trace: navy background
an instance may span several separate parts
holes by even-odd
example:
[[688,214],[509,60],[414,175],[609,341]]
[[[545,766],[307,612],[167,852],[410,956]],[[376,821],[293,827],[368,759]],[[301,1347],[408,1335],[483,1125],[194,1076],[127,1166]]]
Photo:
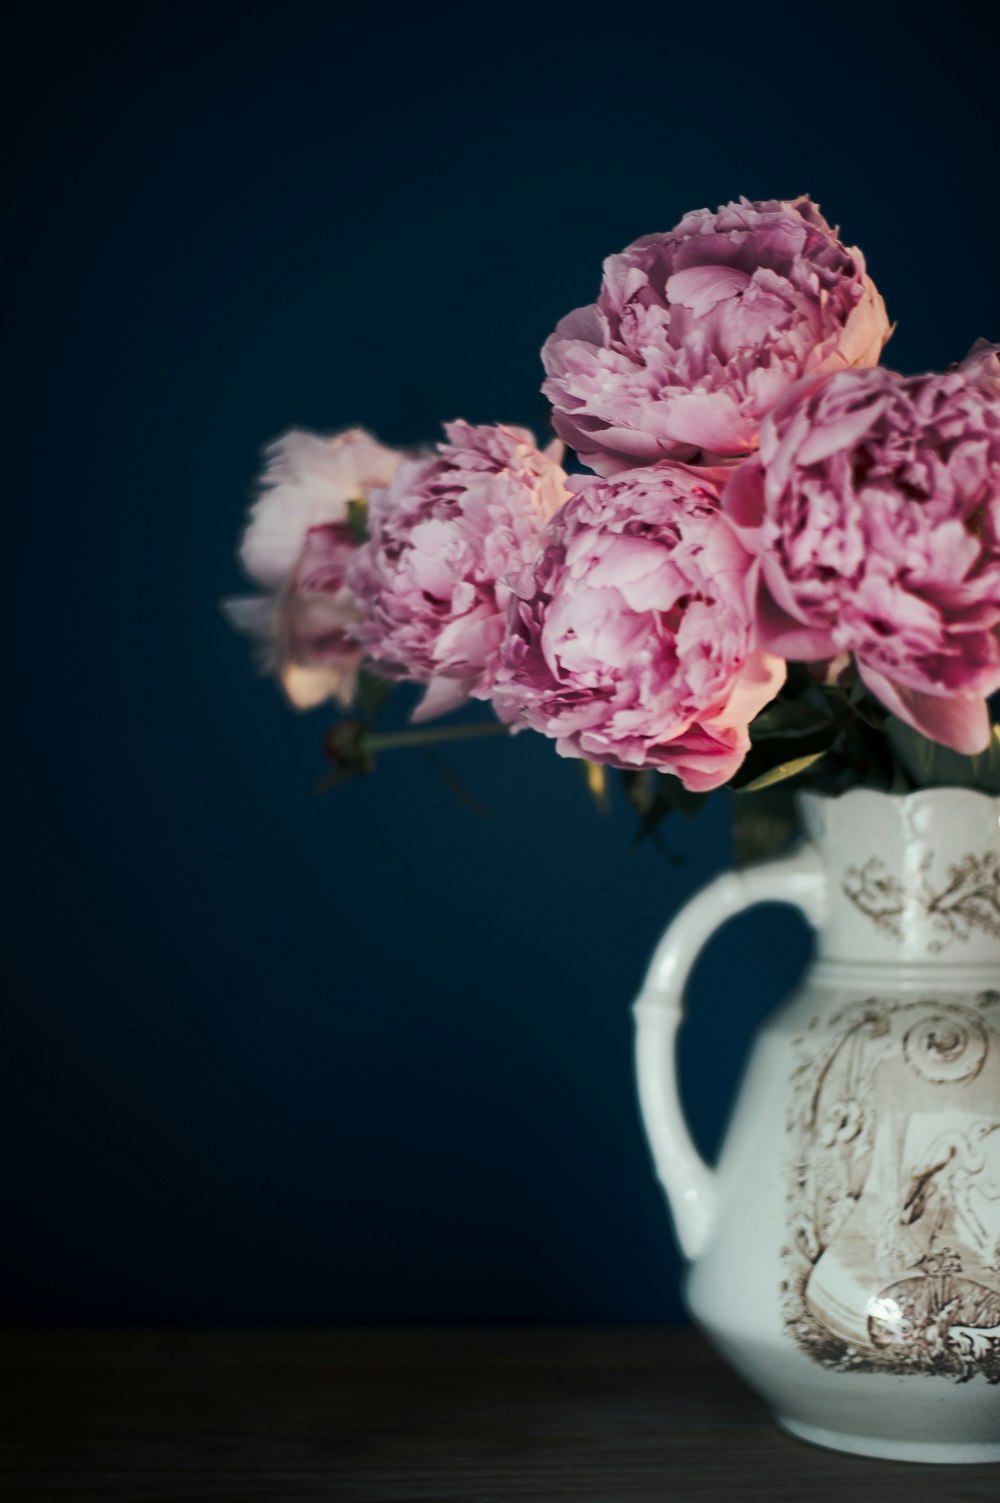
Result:
[[[809,191],[864,251],[898,327],[890,357],[903,370],[945,365],[982,333],[998,338],[996,78],[962,6],[893,8],[632,6],[586,24],[582,9],[285,5],[16,8],[7,34],[13,125],[5,191],[16,263],[5,284],[11,355],[3,491],[5,533],[12,535],[6,809],[13,873],[2,1062],[2,1315],[8,1319],[679,1319],[678,1262],[633,1105],[627,1005],[659,929],[685,896],[729,859],[724,799],[672,836],[686,863],[630,848],[630,813],[593,814],[576,771],[537,737],[459,746],[444,759],[492,812],[481,818],[459,805],[422,754],[387,756],[374,779],[317,801],[324,713],[292,715],[219,617],[218,598],[241,587],[232,554],[262,442],[294,423],[328,430],[363,421],[392,443],[429,438],[443,417],[542,423],[537,349],[559,315],[595,294],[602,256],[702,205]],[[734,924],[699,966],[683,1048],[687,1092],[698,1138],[713,1147],[750,1029],[794,979],[808,946],[796,919],[773,909]]]

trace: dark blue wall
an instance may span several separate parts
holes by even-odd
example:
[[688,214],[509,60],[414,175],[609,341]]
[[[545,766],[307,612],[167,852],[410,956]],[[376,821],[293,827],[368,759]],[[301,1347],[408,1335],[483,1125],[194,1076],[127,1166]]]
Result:
[[[287,5],[20,7],[9,49],[16,117],[5,192],[17,262],[4,300],[14,323],[2,505],[13,556],[6,801],[14,864],[3,1068],[3,1316],[30,1319],[675,1319],[678,1265],[633,1106],[627,1006],[657,932],[687,893],[727,861],[726,809],[718,804],[675,834],[685,865],[630,846],[630,815],[594,816],[575,769],[537,738],[463,746],[445,759],[493,813],[467,812],[422,755],[387,757],[376,778],[317,801],[324,714],[292,715],[221,621],[216,601],[241,583],[231,556],[261,443],[293,423],[330,429],[361,421],[400,444],[432,436],[442,417],[542,423],[537,349],[559,315],[595,293],[601,256],[703,204],[809,191],[865,252],[899,329],[891,356],[905,370],[949,362],[982,333],[998,338],[995,60],[968,27],[973,8],[628,6],[587,27],[583,8]],[[702,1142],[714,1143],[748,1031],[797,974],[807,943],[792,917],[771,911],[734,926],[700,966],[684,1048],[691,1111]]]

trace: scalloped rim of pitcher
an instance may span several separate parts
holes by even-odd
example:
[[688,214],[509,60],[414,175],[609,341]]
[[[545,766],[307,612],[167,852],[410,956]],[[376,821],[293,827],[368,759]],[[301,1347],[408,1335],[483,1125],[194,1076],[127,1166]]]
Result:
[[928,805],[940,808],[943,803],[967,805],[969,800],[978,800],[988,807],[991,815],[1000,817],[1000,795],[972,788],[949,785],[940,787],[916,790],[905,794],[893,793],[867,787],[853,788],[839,794],[827,794],[811,790],[798,791],[796,797],[806,828],[813,834],[817,825],[824,824],[827,812],[833,808],[858,810],[866,804],[883,806],[887,803],[896,807],[903,822],[919,809]]

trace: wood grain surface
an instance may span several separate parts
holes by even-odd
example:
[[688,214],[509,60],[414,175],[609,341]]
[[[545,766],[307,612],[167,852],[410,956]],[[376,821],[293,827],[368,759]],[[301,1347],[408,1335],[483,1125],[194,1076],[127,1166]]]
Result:
[[286,1503],[655,1503],[665,1500],[793,1500],[797,1503],[903,1503],[999,1503],[1000,1467],[921,1467],[848,1457],[808,1447],[775,1431],[758,1402],[689,1328],[375,1328],[276,1330],[11,1331],[0,1338],[0,1498],[6,1503],[28,1500],[158,1500],[269,1500]]

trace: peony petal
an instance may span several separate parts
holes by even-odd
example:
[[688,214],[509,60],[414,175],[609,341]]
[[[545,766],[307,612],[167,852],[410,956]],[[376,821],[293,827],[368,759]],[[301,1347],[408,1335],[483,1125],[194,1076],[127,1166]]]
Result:
[[709,788],[726,781],[741,762],[748,743],[748,720],[777,692],[785,673],[784,661],[755,650],[748,576],[753,562],[719,508],[719,492],[705,473],[677,464],[663,463],[608,479],[574,480],[572,498],[550,523],[543,552],[534,569],[534,594],[525,591],[510,619],[494,702],[554,740],[560,755],[582,757],[620,768],[657,768],[680,775],[688,787]]
[[701,723],[715,730],[725,730],[740,726],[747,726],[756,716],[778,693],[787,678],[787,665],[784,658],[758,651],[751,655],[737,675],[731,692],[722,710],[710,718],[702,717]]
[[290,703],[295,709],[308,710],[334,698],[346,709],[352,704],[356,688],[359,664],[348,666],[344,664],[314,667],[296,663],[289,663],[282,670],[280,676],[281,684]]
[[419,721],[444,712],[470,696],[490,693],[498,665],[511,586],[520,582],[536,560],[545,526],[567,499],[566,478],[555,457],[561,445],[542,452],[526,429],[502,425],[474,425],[457,420],[446,425],[447,441],[438,445],[436,453],[400,467],[390,486],[372,495],[368,510],[369,538],[348,565],[346,582],[356,598],[361,619],[351,632],[384,674],[432,686],[414,714]]
[[467,681],[439,676],[430,679],[419,702],[410,715],[410,721],[416,724],[445,715],[459,708],[469,700],[469,687]]
[[756,424],[743,415],[733,393],[723,390],[670,394],[663,402],[664,421],[673,437],[719,455],[731,456],[749,453],[757,444]]
[[707,450],[714,458],[744,455],[756,448],[758,423],[797,380],[808,375],[875,363],[890,330],[883,303],[865,271],[863,256],[843,245],[815,207],[800,201],[742,201],[687,215],[673,231],[643,237],[606,261],[598,301],[565,317],[541,352],[555,429],[598,474],[612,476],[638,463],[656,463],[662,458],[699,463]]
[[830,458],[833,454],[851,449],[870,433],[881,414],[881,406],[873,402],[866,402],[853,410],[847,409],[834,421],[815,425],[802,443],[797,446],[795,457],[797,465],[806,466],[818,464]]
[[735,267],[712,265],[690,267],[675,273],[666,281],[666,296],[670,302],[680,304],[688,308],[698,317],[708,314],[721,300],[741,296],[751,284],[750,274]]
[[240,549],[241,562],[248,573],[267,589],[279,589],[285,584],[297,564],[309,529],[347,522],[348,502],[365,498],[374,489],[387,485],[398,467],[403,455],[382,445],[362,429],[352,429],[330,438],[300,430],[292,430],[267,448],[268,462]]
[[858,660],[859,673],[869,689],[895,717],[929,738],[964,755],[972,756],[984,752],[990,744],[991,728],[988,705],[985,698],[965,698],[927,695],[895,684],[863,662]]
[[[776,599],[772,584],[781,587],[784,583],[766,558],[759,579],[756,601],[756,620],[758,640],[763,648],[793,661],[804,662],[822,661],[836,655],[837,647],[832,628],[805,622],[786,608]],[[786,587],[786,599],[792,598]]]
[[992,343],[984,338],[979,338],[974,343],[964,360],[956,367],[967,379],[1000,396],[1000,344]]
[[232,627],[259,640],[266,640],[271,637],[273,629],[272,623],[274,608],[273,598],[264,594],[245,597],[231,597],[222,602],[221,607],[224,615]]

